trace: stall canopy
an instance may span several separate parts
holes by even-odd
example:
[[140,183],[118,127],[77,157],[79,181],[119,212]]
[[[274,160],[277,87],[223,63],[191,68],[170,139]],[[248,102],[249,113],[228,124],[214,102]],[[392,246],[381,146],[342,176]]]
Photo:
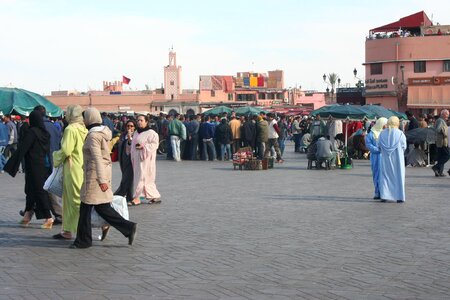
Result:
[[312,117],[313,116],[319,115],[323,118],[334,117],[332,118],[338,119],[361,120],[366,117],[369,119],[376,119],[376,114],[366,109],[364,109],[360,106],[346,105],[342,105],[336,104],[332,105],[325,106],[311,112]]
[[259,107],[249,106],[242,106],[244,107],[240,107],[235,110],[237,116],[246,116],[257,115],[261,113],[262,112],[266,113],[266,112],[263,108]]
[[33,110],[36,106],[41,105],[45,107],[46,109],[47,116],[54,117],[61,116],[64,112],[57,106],[44,97],[32,92],[23,89],[13,88],[0,87],[0,112],[3,114],[16,114],[28,116]]
[[224,106],[219,106],[210,109],[204,112],[205,115],[219,115],[225,113],[226,113],[230,114],[232,111],[232,109],[228,107]]
[[396,31],[400,29],[409,30],[418,28],[422,26],[432,26],[433,24],[424,11],[419,12],[402,18],[398,21],[379,27],[369,30],[375,32],[383,32]]

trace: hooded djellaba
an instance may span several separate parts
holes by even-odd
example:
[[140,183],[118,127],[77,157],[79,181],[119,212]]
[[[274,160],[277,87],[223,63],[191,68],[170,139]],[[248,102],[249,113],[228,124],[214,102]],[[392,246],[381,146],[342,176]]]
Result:
[[382,117],[377,120],[375,125],[372,128],[370,132],[366,135],[365,140],[365,146],[369,149],[370,153],[370,157],[372,174],[373,181],[375,189],[374,192],[374,199],[380,199],[379,184],[378,185],[379,179],[379,173],[380,155],[380,151],[378,143],[380,133],[381,133],[386,125],[388,120]]
[[63,192],[62,196],[63,218],[62,230],[59,234],[55,234],[52,238],[69,240],[72,238],[72,234],[76,232],[78,224],[80,207],[80,192],[83,181],[83,147],[88,131],[84,125],[82,113],[83,109],[80,105],[68,105],[65,118],[67,125],[64,130],[61,142],[61,149],[57,151],[53,152],[53,157],[54,167],[58,167],[62,166],[63,170]]
[[[124,219],[119,213],[114,210],[110,204],[112,201],[113,196],[111,188],[112,170],[109,142],[112,136],[112,132],[108,127],[101,125],[102,121],[99,111],[95,108],[91,107],[86,110],[83,115],[86,128],[89,130],[83,147],[84,171],[84,181],[81,190],[80,216],[78,224],[76,239],[70,248],[88,248],[92,246],[92,242],[91,213],[93,208],[108,224],[114,227],[128,238],[128,244],[132,246],[136,233],[137,224]],[[109,225],[102,226],[102,235],[101,240],[105,239],[110,227]]]
[[50,147],[50,134],[46,131],[42,114],[38,111],[32,111],[29,116],[29,120],[30,126],[18,147],[18,149],[6,164],[4,170],[13,177],[17,174],[22,158],[25,162],[25,192],[27,196],[27,200],[24,218],[21,223],[27,226],[31,218],[31,211],[34,210],[37,219],[47,219],[48,227],[51,228],[52,221],[50,210],[50,203],[47,192],[43,188],[45,181],[49,175],[50,165],[49,155]]
[[380,164],[379,185],[380,197],[382,201],[396,201],[399,203],[405,202],[405,161],[404,152],[407,146],[406,138],[403,132],[399,130],[399,119],[394,116],[389,118],[387,124],[388,128],[384,129],[379,136],[379,148],[381,153]]

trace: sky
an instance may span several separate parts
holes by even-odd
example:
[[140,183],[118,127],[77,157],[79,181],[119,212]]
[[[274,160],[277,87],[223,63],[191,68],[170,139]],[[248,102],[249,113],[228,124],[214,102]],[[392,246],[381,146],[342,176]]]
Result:
[[101,90],[103,81],[122,80],[122,74],[132,79],[126,90],[142,90],[147,85],[152,89],[161,87],[164,78],[163,67],[168,64],[168,53],[171,48],[177,53],[177,64],[182,67],[182,89],[198,89],[200,75],[234,75],[238,72],[251,71],[261,73],[277,69],[284,70],[286,88],[298,86],[305,90],[324,91],[327,87],[322,78],[323,74],[337,73],[341,79],[341,83],[353,86],[357,80],[353,77],[353,69],[357,68],[359,76],[363,77],[364,47],[366,37],[370,29],[396,21],[402,17],[424,10],[432,21],[445,25],[450,24],[450,0],[410,1],[356,1],[342,0],[338,1],[252,0],[207,1],[167,0],[162,1],[68,0],[0,0],[0,26],[1,30],[0,55],[0,85],[22,88],[46,95],[55,90]]

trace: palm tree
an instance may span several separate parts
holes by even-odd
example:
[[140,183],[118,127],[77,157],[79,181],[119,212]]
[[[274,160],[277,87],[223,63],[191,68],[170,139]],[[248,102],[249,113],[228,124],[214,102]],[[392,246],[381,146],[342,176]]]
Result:
[[338,74],[334,73],[330,73],[328,76],[328,80],[331,86],[331,93],[334,94],[335,90],[335,86],[338,81],[339,77]]

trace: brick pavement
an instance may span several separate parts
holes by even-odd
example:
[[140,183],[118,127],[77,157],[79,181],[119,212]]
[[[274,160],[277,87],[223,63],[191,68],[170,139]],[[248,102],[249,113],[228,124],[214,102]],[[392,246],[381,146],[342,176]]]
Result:
[[[58,232],[59,226],[49,231],[39,229],[36,220],[31,228],[21,228],[17,224],[20,217],[17,213],[24,205],[23,174],[14,179],[4,174],[0,178],[2,209],[0,213],[0,299],[448,299],[450,295],[450,230],[449,178],[435,178],[430,169],[407,168],[407,200],[405,204],[373,202],[369,161],[356,161],[354,170],[308,171],[304,155],[292,153],[292,147],[287,146],[286,163],[268,171],[233,171],[229,162],[174,162],[159,160],[157,182],[164,201],[161,205],[143,205],[129,209],[131,218],[139,223],[137,240],[132,247],[127,246],[127,240],[113,229],[105,242],[95,241],[93,248],[82,250],[68,249],[69,242],[52,240],[51,235]],[[116,187],[120,178],[120,172],[115,164],[114,181]]]

